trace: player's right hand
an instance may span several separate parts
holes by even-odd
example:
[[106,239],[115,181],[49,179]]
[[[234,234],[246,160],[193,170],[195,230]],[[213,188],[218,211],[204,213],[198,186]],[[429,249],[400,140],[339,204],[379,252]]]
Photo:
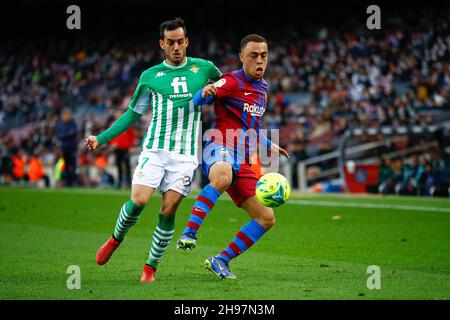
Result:
[[215,88],[214,84],[209,84],[205,86],[202,91],[202,98],[207,98],[208,96],[212,96],[216,95],[216,86]]
[[94,136],[92,135],[85,139],[85,146],[86,146],[88,150],[92,151],[96,150],[99,146],[99,144],[96,136]]

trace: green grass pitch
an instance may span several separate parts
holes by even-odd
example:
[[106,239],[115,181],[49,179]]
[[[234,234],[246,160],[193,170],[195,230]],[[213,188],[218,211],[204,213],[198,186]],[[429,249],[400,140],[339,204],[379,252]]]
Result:
[[[183,230],[194,201],[195,192],[181,203],[177,216],[175,237],[160,264],[155,283],[140,284],[139,280],[146,257],[161,200],[159,196],[152,198],[138,222],[129,232],[124,242],[106,266],[97,266],[95,262],[96,251],[111,234],[121,205],[129,198],[129,191],[87,190],[43,190],[20,188],[0,188],[0,299],[167,299],[174,300],[197,299],[289,299],[450,299],[450,201],[446,199],[341,197],[305,197],[291,200],[284,206],[276,209],[276,224],[257,244],[230,264],[231,270],[240,278],[236,281],[221,280],[200,266],[204,259],[217,253],[227,245],[241,226],[249,220],[248,216],[224,197],[206,219],[199,233],[198,247],[193,252],[180,252],[174,248],[176,240]],[[81,289],[68,290],[67,285],[67,268],[72,265],[79,265],[81,273]],[[380,266],[381,273],[381,288],[369,290],[367,268],[372,265]],[[337,221],[332,216],[341,216]]]

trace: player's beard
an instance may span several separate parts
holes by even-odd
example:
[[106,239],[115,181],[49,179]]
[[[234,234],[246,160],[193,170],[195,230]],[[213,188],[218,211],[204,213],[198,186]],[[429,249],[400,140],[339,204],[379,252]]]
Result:
[[182,63],[183,62],[185,58],[185,54],[183,52],[179,51],[178,54],[175,54],[175,52],[172,52],[171,57],[171,61],[174,65],[178,65]]

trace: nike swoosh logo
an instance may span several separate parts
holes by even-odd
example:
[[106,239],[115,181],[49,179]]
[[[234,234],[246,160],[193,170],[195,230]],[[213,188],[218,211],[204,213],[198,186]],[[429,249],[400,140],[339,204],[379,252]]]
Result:
[[251,94],[253,92],[244,92],[245,97],[246,96]]
[[[224,268],[218,263],[217,265],[219,269],[219,271],[222,271]],[[214,261],[213,260],[213,262],[214,262]]]

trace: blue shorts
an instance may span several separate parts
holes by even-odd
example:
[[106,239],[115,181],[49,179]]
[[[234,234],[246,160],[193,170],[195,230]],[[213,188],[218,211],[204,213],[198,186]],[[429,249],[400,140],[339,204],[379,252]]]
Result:
[[202,168],[205,174],[209,177],[209,170],[213,164],[219,161],[225,161],[231,164],[233,172],[233,182],[230,187],[226,190],[235,204],[239,206],[247,200],[255,195],[256,184],[258,180],[256,173],[251,168],[250,164],[242,162],[243,158],[236,156],[234,151],[226,148],[227,147],[211,142],[206,142],[202,157]]
[[220,161],[225,161],[231,165],[233,172],[234,177],[240,169],[240,163],[237,156],[235,154],[234,150],[229,149],[225,146],[217,144],[213,142],[206,142],[203,150],[202,157],[202,168],[206,176],[209,177],[209,171],[212,165]]

